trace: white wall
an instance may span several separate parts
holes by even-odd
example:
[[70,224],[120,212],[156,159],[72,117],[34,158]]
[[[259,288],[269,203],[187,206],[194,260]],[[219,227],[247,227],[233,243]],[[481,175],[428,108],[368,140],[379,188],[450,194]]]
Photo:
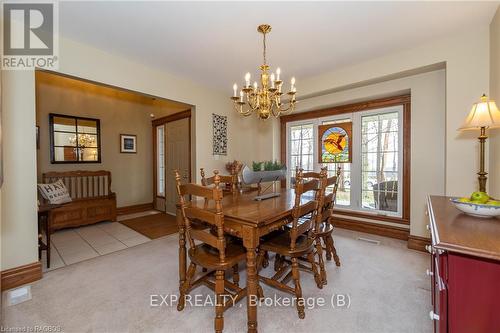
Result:
[[[490,26],[490,94],[500,108],[500,7],[499,7],[494,18]],[[489,192],[490,195],[495,198],[500,198],[500,127],[489,131],[490,138],[489,143],[490,160],[488,173]]]
[[[233,102],[229,99],[230,89],[227,96],[220,92],[171,75],[85,45],[61,37],[60,42],[60,67],[59,72],[160,97],[195,105],[194,133],[196,137],[196,145],[193,153],[195,157],[193,171],[199,181],[198,169],[203,166],[208,170],[217,169],[224,170],[224,165],[228,160],[237,159],[247,162],[254,160],[258,150],[253,141],[256,127],[260,126],[253,117],[242,119],[231,109]],[[2,190],[2,249],[1,258],[3,270],[37,261],[36,200],[35,95],[34,82],[34,73],[30,71],[4,72],[3,79],[4,98],[2,102],[3,114],[5,181]],[[216,160],[212,154],[212,113],[228,115],[228,156]]]

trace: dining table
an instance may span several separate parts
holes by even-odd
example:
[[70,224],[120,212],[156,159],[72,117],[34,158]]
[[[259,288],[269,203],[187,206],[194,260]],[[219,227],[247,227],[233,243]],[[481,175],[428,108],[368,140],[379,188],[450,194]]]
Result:
[[[262,200],[255,200],[257,192],[242,192],[238,191],[224,196],[222,200],[222,208],[224,216],[224,228],[226,233],[241,239],[246,250],[247,292],[247,322],[248,332],[257,332],[257,307],[256,302],[250,302],[251,299],[256,299],[259,284],[256,263],[256,251],[259,245],[260,238],[280,228],[288,223],[294,206],[295,196],[294,190],[282,188],[277,190],[278,196]],[[179,229],[179,282],[181,286],[186,278],[186,249],[185,226],[179,206],[177,209],[177,221]],[[201,200],[190,200],[189,205],[204,208],[205,202]],[[305,198],[301,201],[309,200]]]

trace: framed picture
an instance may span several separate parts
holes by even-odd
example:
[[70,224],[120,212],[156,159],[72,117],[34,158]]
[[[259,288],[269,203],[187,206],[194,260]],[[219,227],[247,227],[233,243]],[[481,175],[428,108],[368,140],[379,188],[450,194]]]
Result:
[[136,135],[126,134],[120,134],[120,153],[137,153],[137,145],[136,147],[137,141],[137,137]]
[[319,163],[352,163],[352,158],[351,154],[352,148],[352,143],[351,139],[352,135],[352,122],[344,122],[346,123],[341,123],[318,126]]

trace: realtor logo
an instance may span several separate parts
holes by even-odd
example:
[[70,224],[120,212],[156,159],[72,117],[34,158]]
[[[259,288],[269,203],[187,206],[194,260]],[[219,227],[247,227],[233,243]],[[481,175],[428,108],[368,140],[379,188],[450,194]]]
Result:
[[58,30],[57,13],[57,3],[53,2],[36,2],[32,3],[18,2],[5,2],[2,4],[3,16],[3,36],[2,69],[32,69],[36,68],[53,69],[57,69],[57,61],[58,41],[57,34]]

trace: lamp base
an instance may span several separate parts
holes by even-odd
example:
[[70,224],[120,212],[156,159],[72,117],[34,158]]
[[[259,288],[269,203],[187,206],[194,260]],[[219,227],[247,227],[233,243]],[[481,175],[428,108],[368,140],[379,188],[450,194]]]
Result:
[[480,144],[480,171],[476,174],[478,174],[479,190],[481,192],[486,192],[486,186],[487,176],[486,178],[487,172],[486,173],[484,169],[485,167],[485,143],[487,138],[486,133],[486,127],[481,127],[481,129],[480,136],[478,137]]

